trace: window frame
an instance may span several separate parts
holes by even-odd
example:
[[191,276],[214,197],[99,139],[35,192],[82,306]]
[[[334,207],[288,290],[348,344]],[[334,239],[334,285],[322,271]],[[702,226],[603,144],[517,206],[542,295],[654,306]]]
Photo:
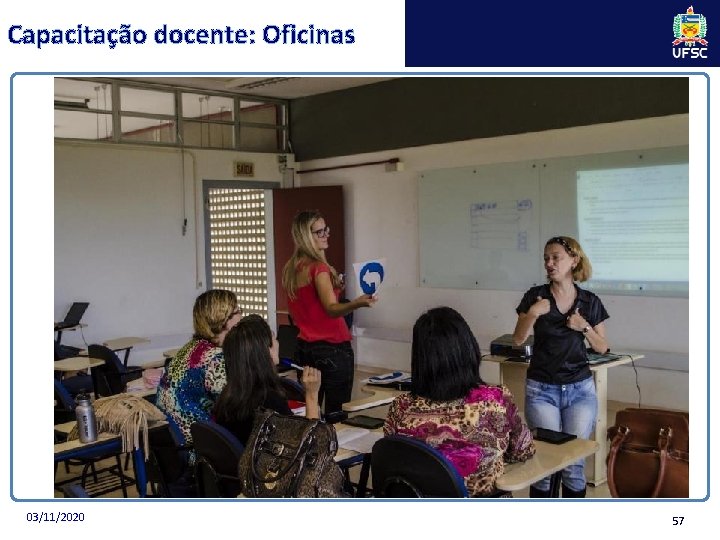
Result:
[[[289,149],[289,100],[203,89],[199,88],[119,79],[68,77],[56,77],[62,79],[107,84],[111,85],[111,110],[83,109],[58,105],[53,109],[69,111],[111,115],[113,127],[112,136],[105,139],[96,139],[77,137],[56,137],[57,140],[82,141],[86,143],[105,144],[125,144],[195,149],[230,151],[245,151],[257,153],[287,153]],[[234,118],[230,120],[195,120],[183,117],[182,104],[182,94],[198,94],[233,99]],[[120,101],[121,88],[167,92],[174,95],[175,112],[173,115],[154,113],[145,113],[123,110]],[[142,141],[122,136],[122,121],[123,117],[130,117],[175,122],[175,142]],[[234,138],[232,145],[224,147],[186,144],[183,138],[185,120],[189,123],[227,125],[232,126]],[[241,121],[240,103],[244,101],[268,104],[279,108],[279,118],[275,124]],[[243,127],[274,130],[277,135],[275,148],[270,150],[260,150],[242,144]]]

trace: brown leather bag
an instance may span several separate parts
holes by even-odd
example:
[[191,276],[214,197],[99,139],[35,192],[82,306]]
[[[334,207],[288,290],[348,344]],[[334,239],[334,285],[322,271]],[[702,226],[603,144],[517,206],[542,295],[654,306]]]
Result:
[[260,409],[255,414],[253,429],[239,463],[239,474],[242,492],[245,497],[286,498],[350,497],[344,490],[344,475],[334,460],[338,445],[334,427],[319,420],[313,420],[302,417],[281,415],[273,411]]
[[607,460],[609,489],[612,497],[635,498],[689,498],[689,413],[650,409],[628,408],[617,412],[615,425],[609,428],[607,434],[611,444]]

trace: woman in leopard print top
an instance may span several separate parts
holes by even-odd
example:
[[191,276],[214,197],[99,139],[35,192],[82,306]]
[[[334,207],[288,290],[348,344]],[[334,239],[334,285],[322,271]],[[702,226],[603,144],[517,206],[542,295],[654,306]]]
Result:
[[535,449],[531,433],[519,415],[508,388],[485,385],[479,375],[480,357],[479,346],[466,322],[459,313],[447,306],[430,310],[421,316],[414,326],[411,363],[412,389],[410,393],[399,396],[391,404],[384,428],[385,435],[399,434],[421,439],[441,452],[463,476],[470,496],[491,496],[496,492],[495,481],[503,472],[505,463],[524,461],[534,455]]

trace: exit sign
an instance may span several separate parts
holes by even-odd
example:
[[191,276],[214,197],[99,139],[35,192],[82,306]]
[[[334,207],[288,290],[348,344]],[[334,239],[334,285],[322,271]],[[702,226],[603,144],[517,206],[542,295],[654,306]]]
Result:
[[234,164],[234,177],[254,177],[254,163],[250,162],[243,162],[236,161]]

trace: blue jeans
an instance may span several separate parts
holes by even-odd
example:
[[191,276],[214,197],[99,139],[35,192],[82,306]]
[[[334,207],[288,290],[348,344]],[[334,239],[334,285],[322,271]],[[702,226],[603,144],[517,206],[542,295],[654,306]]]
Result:
[[307,365],[318,368],[321,373],[320,404],[324,402],[324,411],[325,415],[342,412],[342,404],[351,401],[354,373],[354,354],[350,342],[335,344],[323,341],[313,342],[306,342],[299,339],[296,358],[300,365]]
[[[593,430],[597,416],[598,404],[593,377],[581,381],[563,385],[543,383],[528,379],[526,383],[525,398],[525,415],[528,426],[532,429],[539,427],[574,434],[581,438],[588,439]],[[570,489],[580,491],[586,488],[586,480],[584,472],[584,460],[581,460],[562,470],[562,482]],[[551,478],[547,477],[533,485],[535,488],[545,491],[549,490]]]

